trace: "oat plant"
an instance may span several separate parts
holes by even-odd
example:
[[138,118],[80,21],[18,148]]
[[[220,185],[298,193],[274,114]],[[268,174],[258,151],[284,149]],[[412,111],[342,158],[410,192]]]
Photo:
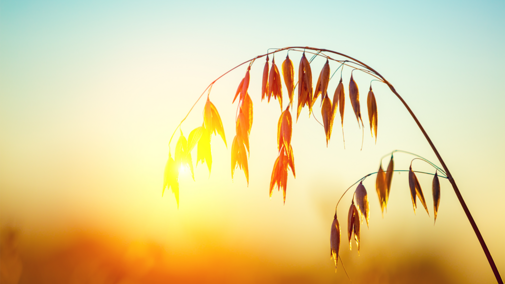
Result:
[[[463,198],[457,185],[439,152],[415,115],[390,82],[374,69],[366,64],[350,56],[330,50],[310,47],[293,46],[271,50],[241,63],[223,74],[209,84],[173,132],[169,142],[169,154],[164,173],[163,195],[165,189],[172,189],[179,207],[179,186],[178,177],[180,165],[189,167],[194,180],[192,152],[196,146],[196,165],[206,163],[210,174],[212,164],[211,145],[212,134],[220,136],[227,146],[227,142],[222,121],[216,106],[211,102],[211,91],[213,86],[220,78],[242,66],[247,65],[245,73],[234,94],[230,94],[231,101],[236,104],[235,133],[231,146],[231,174],[232,179],[237,168],[243,170],[248,184],[249,180],[248,158],[250,153],[249,137],[253,122],[253,100],[278,101],[280,108],[280,116],[277,123],[277,143],[278,155],[273,164],[269,192],[271,197],[274,187],[282,191],[284,203],[286,198],[288,171],[296,178],[294,152],[291,142],[294,121],[298,120],[303,109],[307,109],[309,118],[316,111],[321,114],[322,123],[318,121],[323,127],[327,145],[331,137],[335,116],[339,114],[343,134],[343,127],[346,95],[342,74],[344,69],[351,73],[347,90],[353,112],[363,133],[365,126],[361,112],[359,87],[353,77],[353,72],[362,72],[371,78],[367,96],[368,123],[372,137],[377,141],[378,123],[378,108],[371,82],[377,81],[387,85],[391,91],[401,102],[410,114],[431,147],[441,166],[413,153],[397,150],[392,151],[381,159],[378,171],[364,176],[348,188],[337,203],[330,233],[330,252],[336,268],[338,263],[341,237],[341,226],[336,211],[342,197],[356,185],[347,218],[347,235],[351,249],[353,236],[359,252],[360,246],[360,233],[363,222],[369,224],[369,200],[367,191],[363,184],[364,179],[375,176],[376,182],[376,190],[382,213],[387,209],[392,179],[395,172],[408,172],[409,185],[414,211],[417,207],[418,198],[424,209],[430,214],[417,174],[433,175],[432,190],[434,221],[436,220],[441,197],[439,178],[448,179],[475,233],[498,283],[503,283],[490,252]],[[203,112],[203,122],[192,130],[186,138],[181,129],[182,124],[205,94],[207,94]],[[251,69],[254,63],[261,58],[265,58],[262,76],[261,94],[248,94],[251,79]],[[414,156],[408,169],[395,169],[393,156],[398,154]],[[314,84],[311,63],[317,57],[327,60]],[[427,163],[433,168],[433,172],[423,172],[415,170],[415,161]],[[294,65],[289,56],[290,52],[302,53],[296,75]],[[179,129],[178,139],[172,157],[170,144]],[[331,79],[340,81],[332,94],[328,88]],[[279,56],[285,52],[286,56],[279,68],[275,60],[275,55]],[[382,169],[382,159],[390,157],[386,170]]]

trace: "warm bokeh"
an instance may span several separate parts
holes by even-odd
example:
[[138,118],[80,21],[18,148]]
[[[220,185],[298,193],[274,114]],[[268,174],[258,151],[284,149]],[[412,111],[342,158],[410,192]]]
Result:
[[[271,48],[300,44],[339,51],[364,61],[385,76],[412,107],[444,157],[475,218],[502,274],[505,270],[504,186],[505,132],[503,77],[505,41],[503,34],[505,4],[496,0],[483,3],[387,2],[360,4],[348,3],[265,2],[189,1],[53,1],[1,1],[0,13],[0,283],[336,283],[449,283],[493,283],[493,274],[448,181],[441,179],[442,197],[437,221],[434,226],[430,176],[420,176],[431,216],[420,207],[413,213],[406,174],[395,174],[387,213],[382,219],[373,178],[365,180],[371,207],[370,228],[363,224],[360,256],[355,247],[349,252],[346,231],[342,231],[341,255],[349,280],[340,262],[336,274],[330,257],[329,234],[335,206],[343,191],[362,176],[377,170],[380,157],[396,149],[412,151],[440,164],[406,111],[385,85],[373,82],[378,106],[378,139],[376,145],[365,123],[363,151],[361,147],[362,133],[357,124],[348,98],[344,124],[345,150],[338,116],[327,149],[323,129],[305,110],[293,128],[293,146],[297,176],[295,180],[289,173],[286,204],[277,190],[268,198],[271,171],[276,157],[276,129],[280,111],[278,103],[259,100],[263,58],[252,65],[250,94],[254,105],[254,122],[251,133],[250,180],[248,188],[242,170],[236,170],[232,181],[230,170],[230,149],[235,130],[234,124],[236,105],[230,102],[247,67],[241,67],[216,83],[210,97],[220,113],[224,125],[228,149],[219,137],[212,137],[212,170],[210,176],[206,164],[195,167],[195,182],[187,171],[180,174],[180,209],[170,191],[161,196],[164,168],[170,149],[166,146],[175,128],[208,84],[234,66]],[[202,123],[202,100],[181,127],[185,135]],[[371,78],[355,71],[354,76],[365,102]],[[348,193],[338,208],[339,221],[345,229],[351,197]],[[400,154],[396,158],[396,169],[408,169],[410,157]],[[318,58],[312,65],[316,77],[325,61]],[[291,52],[296,77],[300,53]],[[344,70],[344,85],[348,95],[349,70]],[[434,171],[416,160],[418,170]],[[278,67],[287,54],[276,55]],[[334,78],[329,86],[332,93],[338,82]],[[169,148],[174,151],[177,133]],[[367,119],[365,103],[362,118]]]

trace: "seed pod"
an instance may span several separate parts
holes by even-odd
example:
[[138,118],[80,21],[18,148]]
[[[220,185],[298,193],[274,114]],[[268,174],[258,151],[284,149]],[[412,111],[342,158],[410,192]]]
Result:
[[248,87],[249,87],[250,77],[250,65],[247,70],[246,74],[244,78],[244,82],[242,86],[241,94],[240,99],[242,101],[247,93]]
[[376,185],[376,189],[379,200],[380,206],[381,206],[382,216],[387,205],[387,198],[386,200],[387,194],[386,177],[386,173],[384,172],[382,168],[382,164],[381,164],[377,173]]
[[197,151],[197,166],[200,161],[203,163],[201,164],[206,163],[209,171],[209,175],[210,177],[212,162],[211,147],[210,143],[211,139],[211,132],[208,130],[204,128],[204,130],[200,139],[198,142]]
[[371,85],[370,88],[368,95],[367,102],[368,110],[368,114],[370,125],[370,129],[372,137],[376,136],[375,137],[375,143],[377,140],[377,136],[378,116],[377,107],[375,98]]
[[331,136],[332,126],[333,126],[332,107],[330,99],[326,96],[323,100],[323,104],[321,109],[322,119],[324,124],[324,128],[326,136],[326,144],[328,148],[328,142]]
[[361,122],[361,126],[363,126],[363,122],[361,116],[360,108],[359,95],[359,90],[357,85],[353,78],[352,72],[349,85],[349,89],[351,104],[359,124],[360,120]]
[[303,106],[308,105],[309,107],[309,117],[312,110],[311,106],[312,98],[312,75],[309,61],[307,59],[305,56],[305,53],[303,53],[299,66],[298,83],[298,99],[297,116],[297,120]]
[[188,148],[188,143],[181,130],[180,132],[180,136],[176,145],[175,152],[175,163],[177,170],[181,165],[185,164],[190,168],[193,180],[194,180],[194,173],[193,169],[191,153]]
[[289,55],[287,55],[285,60],[282,64],[282,71],[284,79],[285,84],[287,89],[290,102],[291,105],[293,101],[294,85],[294,69],[292,61],[289,59]]
[[253,118],[253,103],[248,93],[246,95],[240,107],[240,113],[244,113],[243,114],[245,118],[244,122],[245,122],[247,126],[247,131],[249,135],[252,128]]
[[262,89],[261,100],[263,100],[267,94],[268,90],[268,86],[269,68],[269,58],[267,54],[265,65],[263,70],[262,85]]
[[428,211],[423,193],[419,182],[416,175],[415,174],[412,169],[412,166],[409,167],[409,184],[414,210],[415,213],[416,205],[416,195],[420,200],[428,214],[429,216],[429,211]]
[[437,171],[432,182],[432,186],[434,209],[434,222],[436,222],[437,215],[440,202],[441,193],[440,192],[440,185],[438,176]]
[[310,63],[305,57],[304,64],[304,69],[305,71],[304,76],[305,86],[306,84],[307,99],[306,103],[309,107],[309,118],[312,111],[313,99],[313,93],[312,74],[310,64]]
[[282,106],[283,108],[282,101],[282,91],[281,76],[277,67],[274,62],[273,60],[272,62],[274,69],[274,76],[275,80],[274,96],[279,102],[281,110],[282,112]]
[[365,188],[362,183],[361,181],[355,192],[355,197],[358,210],[360,212],[361,216],[361,221],[362,223],[364,218],[365,219],[368,227],[369,225],[369,212],[370,214],[369,204],[367,196],[367,192]]
[[334,219],[331,226],[330,239],[330,253],[331,257],[334,261],[335,265],[335,268],[337,268],[338,259],[339,255],[340,239],[340,228],[338,220],[336,215],[335,213],[334,218]]
[[322,104],[327,93],[327,90],[330,77],[330,70],[329,61],[327,60],[325,65],[323,67],[319,76],[318,80],[316,84],[316,88],[314,92],[314,96],[312,101],[312,105],[314,104],[320,94],[322,94]]
[[268,103],[270,100],[271,96],[272,96],[277,99],[278,99],[282,110],[282,88],[280,74],[277,67],[275,63],[275,59],[273,59],[272,62],[272,66],[270,70],[268,84],[268,93],[267,91]]
[[295,175],[294,166],[294,159],[292,151],[291,145],[289,145],[289,149],[285,148],[283,144],[279,152],[279,155],[274,164],[271,177],[270,187],[269,194],[271,198],[273,187],[277,185],[278,190],[283,190],[283,199],[285,204],[287,185],[287,173],[288,167],[292,169],[293,175]]
[[356,216],[354,213],[356,209],[354,203],[355,202],[352,202],[348,212],[348,240],[350,244],[350,250],[352,250],[352,243],[350,242],[352,237],[354,221],[354,219]]
[[355,238],[356,244],[358,248],[358,252],[359,252],[360,244],[360,220],[359,213],[353,201],[349,210],[348,215],[348,238],[349,242],[350,250],[352,250],[352,243],[351,241],[353,232]]
[[333,116],[335,116],[336,111],[338,105],[341,118],[341,123],[343,127],[343,123],[345,104],[345,94],[343,84],[341,79],[338,85],[334,94],[332,110]]
[[[391,155],[391,157],[386,173],[386,185],[387,189],[386,200],[386,204],[388,203],[391,186],[394,169],[394,164],[393,155]],[[387,207],[386,210],[387,212]]]
[[247,181],[247,184],[249,184],[249,180],[248,163],[246,149],[244,143],[241,136],[237,135],[234,138],[232,145],[231,156],[231,170],[232,180],[234,173],[235,169],[237,166],[244,171],[245,176]]
[[164,181],[163,185],[162,196],[163,196],[165,189],[169,189],[171,188],[175,196],[177,204],[178,209],[179,207],[179,195],[178,170],[177,165],[175,161],[172,157],[170,153],[169,152],[169,157],[166,164],[164,172]]
[[281,115],[278,121],[278,129],[277,134],[278,150],[280,151],[282,146],[284,146],[287,150],[290,146],[292,134],[292,118],[288,106],[285,111],[281,113]]
[[240,83],[236,91],[236,93],[232,102],[233,104],[240,93],[241,93],[243,86],[245,78],[243,78]]

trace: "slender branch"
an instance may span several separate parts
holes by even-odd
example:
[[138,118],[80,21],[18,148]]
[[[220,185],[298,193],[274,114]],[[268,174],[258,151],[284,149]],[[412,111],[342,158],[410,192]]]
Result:
[[[335,211],[336,211],[339,204],[342,199],[347,192],[354,186],[358,183],[363,181],[368,177],[376,174],[379,172],[373,172],[364,176],[358,180],[346,189],[338,201],[336,207],[335,206]],[[436,174],[422,171],[413,171],[413,172],[421,174],[432,175],[434,176]],[[409,170],[393,170],[393,172],[409,172]],[[449,178],[443,175],[438,175],[438,177],[447,179]]]
[[[498,283],[503,284],[503,280],[502,280],[496,265],[478,227],[471,214],[463,198],[457,185],[443,159],[427,133],[413,112],[405,101],[394,88],[392,84],[387,81],[382,75],[372,68],[364,63],[354,58],[339,52],[323,49],[316,49],[323,52],[327,52],[336,54],[350,59],[360,64],[382,79],[383,82],[387,84],[390,89],[397,97],[401,101],[416,123],[421,131],[440,162],[447,176],[462,207],[474,231],[490,265]],[[305,49],[314,49],[309,47],[305,47]]]
[[[387,84],[390,89],[397,97],[401,101],[416,123],[421,131],[440,162],[447,176],[462,207],[474,231],[490,265],[498,283],[503,284],[503,280],[502,280],[496,265],[478,227],[471,214],[463,198],[457,185],[444,161],[427,133],[411,109],[405,101],[394,88],[392,84],[387,81],[382,75],[372,68],[364,63],[350,56],[337,52],[324,49],[317,49],[323,52],[328,52],[340,55],[341,56],[346,57],[360,64],[381,78],[383,82]],[[307,49],[311,49],[313,48],[305,47]]]
[[478,239],[492,269],[496,279],[498,283],[503,284],[503,280],[502,280],[496,265],[478,227],[471,214],[463,198],[457,185],[444,161],[430,138],[417,118],[413,112],[408,105],[389,82],[385,81],[391,90],[398,98],[404,105],[416,123],[428,142],[435,154],[439,160],[445,172],[464,211]]
[[425,158],[417,154],[410,152],[402,150],[395,150],[385,155],[380,159],[381,162],[381,164],[383,159],[397,152],[399,153],[403,153],[415,156],[415,157],[419,158],[429,164],[441,173],[446,174],[444,170],[432,162]]

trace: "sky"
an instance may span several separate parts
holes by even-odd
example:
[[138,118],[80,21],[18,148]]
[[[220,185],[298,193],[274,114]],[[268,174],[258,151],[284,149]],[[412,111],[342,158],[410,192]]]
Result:
[[[353,73],[360,90],[365,127],[362,150],[362,135],[347,98],[344,124],[345,148],[338,116],[327,148],[323,128],[304,110],[293,128],[293,146],[297,176],[289,174],[286,203],[276,189],[270,198],[268,194],[271,171],[277,155],[276,134],[280,110],[277,102],[268,103],[260,99],[263,58],[252,64],[250,93],[254,106],[254,121],[250,136],[249,185],[240,169],[231,179],[230,164],[236,106],[231,101],[247,67],[243,65],[216,82],[209,97],[222,117],[228,147],[217,135],[212,138],[213,166],[210,174],[205,164],[195,167],[195,182],[189,172],[180,172],[180,208],[169,190],[162,196],[163,173],[169,150],[173,156],[178,133],[168,148],[172,133],[208,85],[226,71],[273,48],[308,46],[341,52],[362,61],[382,74],[408,103],[432,139],[451,172],[490,249],[500,272],[505,274],[505,228],[500,220],[505,216],[505,190],[502,179],[505,137],[504,93],[502,83],[505,62],[504,1],[316,1],[124,1],[0,1],[0,230],[16,232],[18,263],[2,254],[0,264],[19,263],[23,269],[17,274],[12,268],[11,283],[29,283],[41,278],[48,283],[76,283],[93,274],[105,283],[112,277],[121,283],[140,283],[170,280],[180,283],[333,282],[401,283],[406,282],[493,283],[493,274],[449,182],[441,180],[441,206],[434,226],[430,176],[419,176],[428,204],[430,217],[420,207],[413,213],[406,174],[395,174],[387,213],[382,218],[373,177],[365,180],[371,211],[369,228],[363,227],[360,255],[347,249],[347,214],[352,194],[345,195],[337,210],[342,230],[341,254],[350,281],[340,265],[336,273],[329,255],[329,234],[336,203],[345,190],[362,177],[377,170],[381,158],[396,149],[413,152],[441,165],[411,117],[387,86],[373,82],[379,117],[377,142],[370,136],[366,112],[366,94],[371,78],[363,73]],[[185,135],[202,123],[204,100],[198,103],[180,128]],[[413,157],[395,153],[395,168],[407,170]],[[311,64],[315,81],[325,61],[319,57]],[[296,72],[301,53],[289,52]],[[349,69],[343,71],[343,82],[348,95]],[[413,162],[419,170],[435,172],[420,161]],[[279,52],[275,58],[279,68],[287,53]],[[339,81],[332,79],[329,86],[332,93]],[[55,268],[65,262],[68,270]],[[8,247],[4,232],[2,245]]]

